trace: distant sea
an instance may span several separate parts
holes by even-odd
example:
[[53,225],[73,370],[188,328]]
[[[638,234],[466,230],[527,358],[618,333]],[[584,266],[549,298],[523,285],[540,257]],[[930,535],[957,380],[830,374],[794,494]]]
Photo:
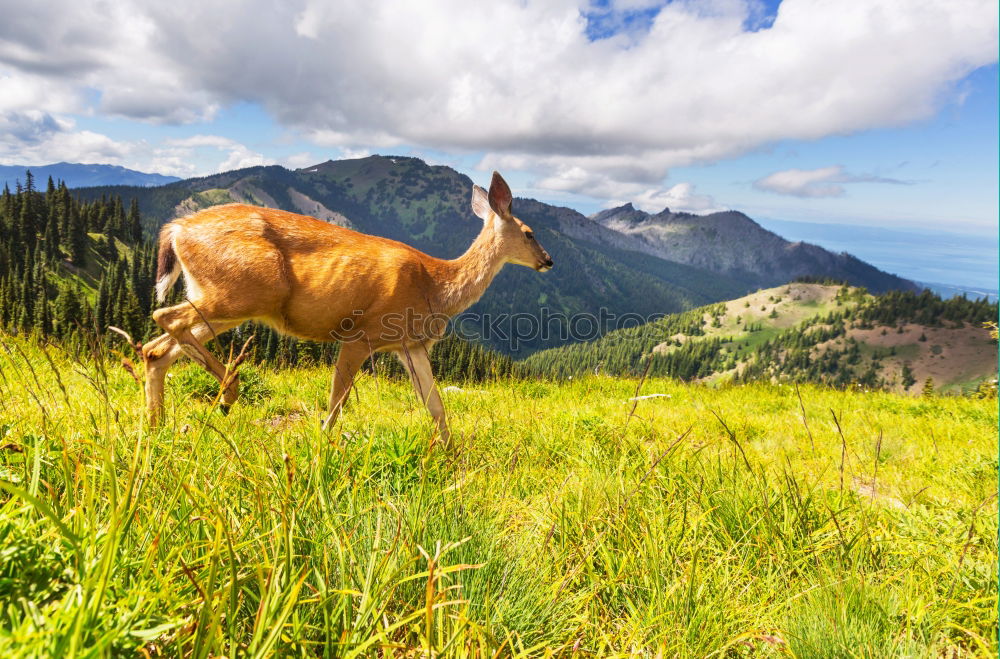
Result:
[[998,237],[926,230],[906,230],[823,223],[814,223],[769,219],[757,219],[761,225],[789,240],[813,243],[835,252],[847,252],[883,270],[918,282],[945,296],[965,293],[970,297],[987,295],[996,300],[998,285]]

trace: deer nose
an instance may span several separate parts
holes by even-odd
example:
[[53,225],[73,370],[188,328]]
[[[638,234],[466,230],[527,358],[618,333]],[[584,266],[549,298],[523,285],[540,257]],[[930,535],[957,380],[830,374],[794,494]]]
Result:
[[553,261],[550,256],[545,262],[544,265],[547,267],[551,267],[554,265]]

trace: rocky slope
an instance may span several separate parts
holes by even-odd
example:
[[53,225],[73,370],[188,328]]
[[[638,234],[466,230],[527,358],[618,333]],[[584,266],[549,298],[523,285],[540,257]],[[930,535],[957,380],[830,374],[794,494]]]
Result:
[[742,213],[729,211],[705,215],[671,212],[668,208],[657,214],[648,214],[628,204],[600,212],[590,218],[594,223],[634,240],[630,248],[663,258],[727,275],[757,286],[773,286],[806,276],[844,280],[877,292],[889,290],[917,290],[917,286],[911,282],[880,270],[846,253],[834,253],[815,245],[801,242],[791,242],[764,228]]

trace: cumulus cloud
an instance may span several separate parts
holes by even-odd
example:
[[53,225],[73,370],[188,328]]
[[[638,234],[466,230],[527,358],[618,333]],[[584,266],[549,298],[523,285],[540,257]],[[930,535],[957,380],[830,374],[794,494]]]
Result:
[[91,131],[76,131],[72,121],[58,118],[44,112],[35,110],[20,112],[0,112],[0,164],[40,164],[58,161],[120,163],[130,150],[130,145]]
[[[664,189],[659,184],[666,172],[656,174],[642,167],[636,167],[630,173],[622,170],[627,166],[623,163],[612,169],[612,173],[593,171],[584,166],[554,168],[549,175],[531,182],[531,186],[536,189],[582,194],[608,201],[609,207],[629,202],[647,212],[658,212],[666,208],[678,211],[705,213],[723,210],[710,195],[696,194],[694,185],[688,182],[678,183]],[[513,159],[492,159],[489,166],[516,165],[510,169],[523,169],[528,165]]]
[[282,159],[279,163],[289,169],[298,169],[310,166],[316,164],[319,160],[319,158],[310,152],[301,152],[299,153],[292,154]]
[[753,182],[753,187],[759,190],[785,195],[808,198],[838,197],[845,195],[845,189],[842,184],[851,183],[867,183],[910,184],[906,181],[869,174],[856,175],[848,173],[843,166],[837,165],[812,170],[792,169],[775,172]]
[[[168,3],[34,0],[0,24],[0,74],[65,90],[50,101],[32,91],[33,109],[52,114],[92,111],[154,122],[179,123],[210,119],[222,106],[238,102],[260,103],[277,121],[326,147],[377,148],[406,144],[443,151],[487,153],[482,162],[518,162],[557,189],[588,194],[595,182],[645,190],[660,187],[670,168],[734,156],[775,140],[821,138],[926,118],[956,94],[955,83],[976,68],[996,61],[998,9],[995,0],[844,0],[784,0],[768,28],[757,0],[674,1],[661,7],[645,0],[614,3],[610,11],[584,0],[467,2],[395,3],[245,0],[236,11],[225,3],[177,0]],[[634,14],[644,18],[608,35],[593,35],[591,17],[612,20]]]
[[[0,112],[0,164],[37,165],[61,161],[87,163],[118,164],[146,171],[186,177],[212,172],[220,172],[252,166],[274,164],[274,160],[263,155],[232,139],[215,135],[197,135],[186,138],[165,140],[162,144],[152,145],[142,140],[130,141],[116,140],[97,132],[77,129],[73,121],[37,111]],[[289,160],[300,159],[306,154],[298,154]]]
[[148,159],[148,170],[184,177],[188,177],[205,172],[206,163],[210,172],[220,172],[254,166],[277,164],[275,160],[251,149],[238,141],[223,136],[206,134],[199,134],[187,137],[165,140],[162,145],[152,149]]
[[623,199],[618,202],[631,201],[638,207],[645,211],[655,213],[667,208],[673,211],[681,211],[701,214],[721,211],[726,209],[719,206],[711,196],[696,193],[694,184],[687,182],[682,182],[665,189],[650,189],[631,195],[629,199]]

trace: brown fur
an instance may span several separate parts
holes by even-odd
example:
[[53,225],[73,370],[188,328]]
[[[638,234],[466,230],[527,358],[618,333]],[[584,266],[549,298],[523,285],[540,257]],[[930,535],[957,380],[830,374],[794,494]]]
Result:
[[[505,263],[516,263],[544,271],[553,265],[548,253],[533,239],[530,229],[510,213],[511,191],[499,174],[495,173],[489,194],[474,185],[472,208],[484,221],[483,229],[467,252],[455,260],[436,259],[400,242],[363,234],[299,214],[238,204],[213,207],[168,224],[161,233],[158,278],[169,277],[177,260],[187,282],[189,302],[156,310],[152,317],[168,333],[147,346],[147,405],[154,420],[160,414],[164,372],[183,350],[223,382],[227,371],[201,343],[214,333],[221,333],[248,319],[263,322],[286,334],[317,341],[343,340],[325,426],[333,423],[350,387],[356,370],[372,352],[393,351],[399,355],[444,436],[448,437],[443,409],[429,368],[429,350],[440,337],[447,319],[476,302]],[[227,405],[237,398],[235,382],[223,396]]]

